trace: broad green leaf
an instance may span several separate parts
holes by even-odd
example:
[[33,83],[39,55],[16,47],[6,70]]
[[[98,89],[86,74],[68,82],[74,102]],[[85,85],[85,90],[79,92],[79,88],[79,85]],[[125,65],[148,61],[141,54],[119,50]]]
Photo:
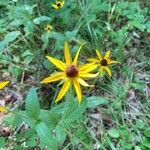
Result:
[[34,135],[26,141],[26,145],[29,147],[35,147],[37,144],[37,135]]
[[16,79],[22,75],[23,68],[22,68],[19,66],[10,65],[9,68],[9,72],[11,72],[14,78],[15,79]]
[[31,88],[30,88],[26,99],[25,102],[25,106],[28,117],[29,116],[33,118],[38,119],[39,117],[40,111],[40,107],[39,100],[36,89],[37,88],[33,87]]
[[64,142],[66,138],[66,133],[64,129],[65,128],[60,127],[62,126],[57,126],[55,129],[56,135],[56,139],[59,145],[59,146],[63,145]]
[[1,42],[0,43],[0,54],[4,51],[5,47],[5,42],[3,41]]
[[28,114],[27,116],[27,112],[25,111],[19,111],[18,115],[22,116],[23,123],[24,121],[27,125],[28,123],[28,126],[32,127],[30,128],[35,128],[36,123],[38,119],[36,119],[32,117],[31,118]]
[[139,146],[135,146],[135,150],[142,150]]
[[72,102],[70,104],[68,109],[66,113],[65,122],[69,122],[70,123],[78,119],[82,116],[85,111],[87,107],[87,102],[85,98],[83,98],[83,102],[82,100],[81,104],[78,104],[77,100],[72,99]]
[[36,24],[41,24],[41,22],[47,21],[51,21],[51,18],[46,16],[41,16],[36,18],[32,21]]
[[150,138],[150,128],[147,128],[144,132],[144,134],[146,137]]
[[20,34],[20,31],[12,31],[14,32],[9,32],[5,37],[4,42],[7,43],[14,41]]
[[109,135],[113,138],[118,138],[119,136],[119,132],[115,129],[110,129],[108,132]]
[[[31,33],[35,32],[34,31],[34,23],[32,21],[28,21],[27,20],[26,25],[24,28],[24,32],[25,30],[26,34]],[[32,34],[31,34],[29,35],[28,36],[28,37],[32,37]]]
[[61,113],[60,115],[57,111],[49,110],[51,111],[45,110],[41,110],[40,115],[40,119],[47,125],[48,125],[49,128],[55,128],[58,123],[61,119]]
[[50,150],[54,150],[57,149],[56,146],[56,142],[53,137],[52,131],[50,131],[50,129],[42,122],[41,122],[37,124],[35,130],[36,128],[36,131],[38,135],[40,138],[41,143],[43,146],[43,144],[49,148]]
[[145,23],[146,29],[149,34],[150,32],[150,21],[149,21]]
[[75,30],[73,31],[69,31],[65,32],[65,34],[67,41],[68,41],[74,38],[78,31],[79,30]]
[[22,150],[23,148],[23,146],[19,145],[17,145],[17,143],[13,145],[13,149],[16,150]]
[[55,47],[56,50],[62,50],[63,48],[64,43],[66,40],[65,36],[64,35],[64,34],[58,32],[54,32],[54,31],[50,33],[50,38],[54,38],[56,40]]
[[136,126],[136,127],[140,129],[144,129],[145,125],[145,121],[144,123],[143,121],[139,119],[138,121],[137,119]]
[[92,97],[88,97],[87,100],[87,107],[90,108],[95,108],[101,106],[99,105],[104,105],[108,103],[108,102],[105,98],[98,96],[90,96]]
[[1,137],[0,138],[0,147],[1,149],[4,145],[5,147],[5,138]]
[[145,137],[142,143],[145,147],[150,149],[150,140],[149,140],[146,138]]

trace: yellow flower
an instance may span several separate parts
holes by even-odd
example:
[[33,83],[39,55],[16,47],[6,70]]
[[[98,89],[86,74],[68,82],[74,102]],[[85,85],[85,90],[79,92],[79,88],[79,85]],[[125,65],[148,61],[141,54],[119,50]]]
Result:
[[89,87],[93,86],[88,84],[81,78],[93,78],[97,76],[99,74],[93,74],[89,73],[97,67],[98,66],[93,63],[90,63],[78,66],[77,67],[77,62],[79,54],[80,51],[83,45],[83,44],[80,46],[73,61],[70,55],[69,48],[67,42],[65,42],[64,49],[64,54],[66,62],[66,63],[63,62],[57,59],[53,58],[49,56],[47,56],[47,59],[52,63],[58,68],[62,71],[54,73],[53,74],[46,78],[40,83],[49,83],[54,82],[59,80],[63,80],[64,82],[64,83],[57,97],[55,102],[56,102],[60,101],[65,94],[68,90],[73,83],[77,96],[78,102],[81,103],[82,97],[82,93],[81,89],[80,84],[87,87]]
[[65,2],[63,1],[58,1],[56,0],[55,3],[56,4],[51,4],[53,8],[58,9],[62,8],[63,7]]
[[0,82],[0,89],[4,88],[10,81],[3,81],[5,82]]
[[91,62],[96,62],[94,63],[98,66],[100,66],[99,72],[101,77],[103,76],[103,71],[105,70],[108,74],[109,76],[113,76],[112,75],[111,71],[108,66],[112,64],[121,63],[119,62],[114,60],[110,60],[110,50],[105,53],[104,57],[103,58],[101,54],[96,48],[96,53],[98,57],[98,59],[93,58],[89,58],[88,61]]
[[53,27],[51,25],[47,25],[45,28],[45,29],[48,33],[52,31]]
[[[10,81],[3,81],[5,82],[0,82],[0,89],[4,88],[7,84],[9,84]],[[7,112],[7,110],[4,106],[0,106],[0,112]]]
[[7,112],[7,108],[3,106],[0,106],[0,112],[2,112],[6,113]]

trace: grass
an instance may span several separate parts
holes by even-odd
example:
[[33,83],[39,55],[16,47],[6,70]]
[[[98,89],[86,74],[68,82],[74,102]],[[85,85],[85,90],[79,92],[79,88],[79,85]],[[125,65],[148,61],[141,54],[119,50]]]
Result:
[[[56,1],[51,0],[35,1],[31,0],[9,1],[0,0],[0,81],[11,80],[10,84],[0,91],[0,105],[4,106],[9,110],[8,113],[0,113],[0,149],[15,149],[13,150],[25,149],[78,150],[150,150],[150,112],[149,97],[150,91],[149,86],[150,78],[149,73],[150,58],[149,47],[150,49],[149,38],[150,27],[148,3],[140,0],[126,1],[121,0],[115,1],[105,0],[94,0],[90,1],[86,0],[67,0],[62,8],[57,10],[50,5]],[[107,50],[111,50],[112,60],[117,60],[122,63],[110,66],[112,73],[112,77],[109,77],[106,72],[103,77],[98,76],[96,79],[90,80],[87,82],[96,86],[93,88],[82,88],[84,96],[81,104],[79,105],[76,98],[74,90],[68,93],[59,104],[54,102],[62,84],[62,83],[41,84],[40,81],[58,69],[44,57],[48,55],[64,61],[63,47],[66,40],[69,44],[71,56],[75,56],[78,48],[84,42],[86,43],[80,52],[79,63],[86,63],[88,58],[92,57],[96,57],[95,49],[99,49],[103,56]],[[54,28],[48,33],[44,28],[50,24]]]

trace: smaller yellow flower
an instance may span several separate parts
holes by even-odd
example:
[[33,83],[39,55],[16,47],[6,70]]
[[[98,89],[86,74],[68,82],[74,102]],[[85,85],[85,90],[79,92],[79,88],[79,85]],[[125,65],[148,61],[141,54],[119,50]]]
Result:
[[52,31],[53,27],[51,25],[47,25],[45,28],[45,29],[48,33]]
[[7,108],[3,106],[0,106],[0,114],[1,112],[6,113],[7,112]]
[[4,88],[7,84],[9,84],[10,81],[3,81],[5,82],[0,82],[0,89]]
[[110,50],[105,53],[104,57],[103,58],[101,54],[96,48],[96,53],[98,57],[98,59],[93,58],[89,58],[88,61],[91,62],[96,62],[94,63],[98,66],[100,66],[99,72],[101,77],[103,76],[103,71],[105,70],[108,74],[109,76],[113,76],[112,75],[111,71],[108,66],[112,64],[121,63],[119,62],[114,60],[110,60]]
[[56,4],[51,4],[52,7],[56,9],[59,9],[63,7],[65,3],[64,1],[58,1],[56,0],[55,3]]

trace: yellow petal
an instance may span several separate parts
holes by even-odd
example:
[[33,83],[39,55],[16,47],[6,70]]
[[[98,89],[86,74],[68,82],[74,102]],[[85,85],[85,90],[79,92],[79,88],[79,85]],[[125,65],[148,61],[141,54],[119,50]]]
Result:
[[78,67],[79,74],[80,73],[87,73],[97,68],[99,66],[94,63],[90,63],[88,64],[82,65]]
[[96,53],[100,61],[102,60],[102,56],[100,52],[96,49]]
[[80,71],[78,75],[79,77],[88,78],[96,78],[94,77],[98,76],[99,72],[95,74],[87,73],[80,73]]
[[111,69],[110,71],[109,67],[104,67],[104,68],[110,77],[112,76]]
[[65,1],[62,1],[61,3],[61,7],[63,7],[65,3]]
[[97,59],[93,58],[89,58],[88,60],[87,58],[87,61],[96,63],[100,63],[101,62]]
[[55,101],[56,102],[60,101],[65,94],[68,90],[70,86],[71,82],[70,79],[67,79],[61,89]]
[[74,87],[77,95],[77,99],[80,105],[82,98],[82,93],[80,85],[77,80],[76,82],[76,80],[77,79],[73,79]]
[[0,106],[0,112],[5,112],[6,113],[7,112],[7,108],[3,107],[5,106]]
[[82,85],[86,87],[93,87],[93,85],[90,85],[87,83],[81,78],[77,78],[76,80]]
[[119,61],[110,60],[108,64],[112,64],[121,63]]
[[76,65],[77,65],[77,62],[80,51],[82,47],[85,43],[83,43],[79,48],[74,59],[73,64]]
[[52,30],[52,26],[51,25],[47,25],[45,29],[48,30]]
[[6,82],[1,82],[0,85],[0,89],[4,88],[10,81],[4,81]]
[[65,78],[65,73],[63,72],[59,72],[61,73],[55,73],[50,76],[46,78],[42,81],[39,83],[49,83],[57,81]]
[[70,65],[72,61],[70,55],[68,44],[69,43],[65,42],[64,51],[65,58],[67,66],[68,65]]
[[105,60],[109,59],[110,55],[110,50],[108,50],[105,54],[104,59],[107,59]]
[[50,56],[46,56],[46,58],[58,68],[62,70],[63,71],[65,71],[66,67],[67,67],[66,64],[59,60],[51,57]]
[[60,9],[59,8],[56,4],[51,4],[52,7],[56,9]]

